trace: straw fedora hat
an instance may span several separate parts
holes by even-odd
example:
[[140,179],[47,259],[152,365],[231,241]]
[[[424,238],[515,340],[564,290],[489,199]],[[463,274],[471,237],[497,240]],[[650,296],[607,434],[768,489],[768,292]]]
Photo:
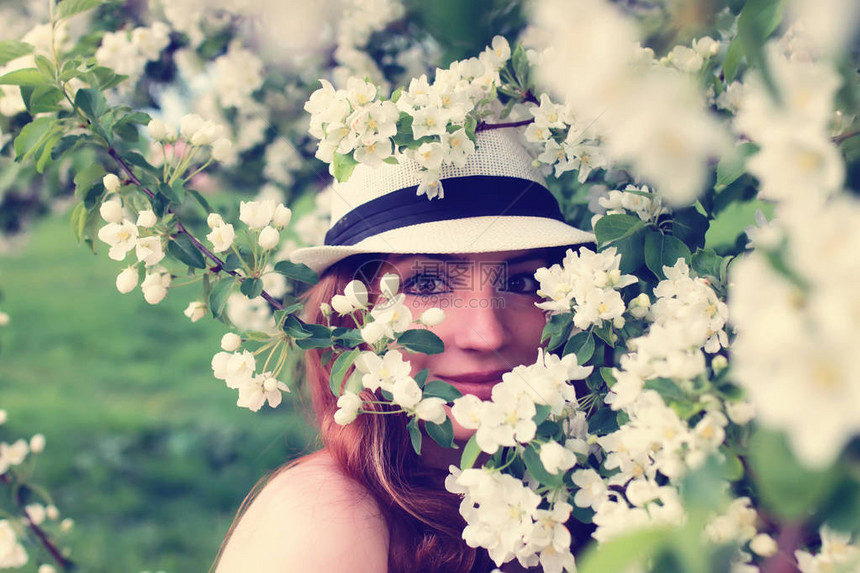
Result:
[[364,253],[419,254],[480,253],[571,245],[595,242],[594,235],[571,226],[565,222],[555,198],[546,187],[544,179],[533,166],[531,156],[518,140],[518,135],[513,128],[483,130],[477,134],[476,151],[461,168],[447,164],[442,167],[440,177],[444,196],[433,199],[416,193],[421,182],[419,165],[402,157],[399,164],[383,164],[377,167],[358,165],[347,182],[333,184],[331,222],[324,245],[297,249],[290,254],[291,262],[304,264],[319,273],[338,261],[351,255]]

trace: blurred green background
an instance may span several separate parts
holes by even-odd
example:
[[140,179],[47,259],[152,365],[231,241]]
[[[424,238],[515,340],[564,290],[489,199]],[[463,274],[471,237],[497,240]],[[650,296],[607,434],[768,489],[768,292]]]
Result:
[[[181,314],[197,290],[193,287],[172,289],[168,298],[158,306],[148,306],[138,290],[123,296],[115,290],[114,280],[122,265],[75,243],[66,212],[40,220],[17,252],[0,254],[0,289],[4,294],[0,308],[11,316],[11,324],[0,331],[0,408],[7,410],[9,422],[0,428],[0,440],[9,441],[41,432],[48,438],[45,452],[38,458],[35,481],[49,487],[63,516],[73,518],[77,524],[63,544],[73,548],[72,558],[87,572],[151,571],[196,572],[207,571],[245,493],[267,472],[305,450],[314,434],[307,413],[293,408],[291,399],[276,409],[265,408],[256,414],[235,406],[236,393],[212,377],[209,360],[218,349],[224,326],[209,317],[193,324]],[[37,570],[33,560],[23,571]]]

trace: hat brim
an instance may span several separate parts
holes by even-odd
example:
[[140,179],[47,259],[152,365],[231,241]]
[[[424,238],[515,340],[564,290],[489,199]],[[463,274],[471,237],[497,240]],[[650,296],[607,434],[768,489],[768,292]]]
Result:
[[320,274],[331,265],[351,255],[369,253],[394,254],[441,254],[495,252],[581,244],[595,242],[594,235],[553,219],[521,216],[486,216],[422,223],[390,230],[367,238],[354,245],[344,246],[320,246],[297,249],[290,254],[291,262],[304,264]]

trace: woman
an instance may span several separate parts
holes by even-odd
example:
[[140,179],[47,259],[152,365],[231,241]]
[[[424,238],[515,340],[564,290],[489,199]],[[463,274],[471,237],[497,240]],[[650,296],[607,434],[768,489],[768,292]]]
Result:
[[[534,362],[546,316],[536,305],[534,270],[560,260],[564,247],[594,241],[591,235],[565,224],[556,202],[511,129],[480,131],[475,153],[463,167],[441,167],[442,198],[432,199],[415,194],[422,177],[416,164],[385,165],[372,169],[360,165],[347,183],[334,187],[331,226],[324,246],[298,250],[291,257],[322,273],[322,279],[307,296],[308,321],[323,322],[319,308],[353,279],[393,272],[401,276],[401,289],[414,316],[432,306],[442,307],[447,318],[433,329],[446,345],[439,355],[409,354],[413,375],[427,367],[431,379],[447,380],[462,392],[488,399],[491,387],[516,365]],[[317,351],[309,351],[306,372],[325,448],[280,471],[267,481],[236,523],[220,557],[217,573],[319,571],[387,572],[438,571],[489,571],[494,568],[485,551],[467,547],[460,537],[464,524],[458,513],[459,500],[442,486],[448,464],[456,460],[459,453],[436,447],[427,439],[420,458],[414,454],[401,416],[363,415],[345,427],[333,422],[337,399],[329,390],[328,373]],[[455,426],[455,439],[461,443],[470,437],[467,430]]]

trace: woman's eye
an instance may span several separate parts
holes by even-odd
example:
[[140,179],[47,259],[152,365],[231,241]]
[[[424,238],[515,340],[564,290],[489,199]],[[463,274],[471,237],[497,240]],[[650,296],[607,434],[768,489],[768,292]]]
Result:
[[442,277],[435,275],[420,274],[412,277],[405,282],[403,288],[403,292],[407,294],[418,295],[430,295],[446,293],[450,290],[446,282]]
[[533,278],[533,273],[520,273],[509,277],[504,288],[500,289],[505,292],[509,292],[523,294],[535,294],[539,286],[538,282]]

